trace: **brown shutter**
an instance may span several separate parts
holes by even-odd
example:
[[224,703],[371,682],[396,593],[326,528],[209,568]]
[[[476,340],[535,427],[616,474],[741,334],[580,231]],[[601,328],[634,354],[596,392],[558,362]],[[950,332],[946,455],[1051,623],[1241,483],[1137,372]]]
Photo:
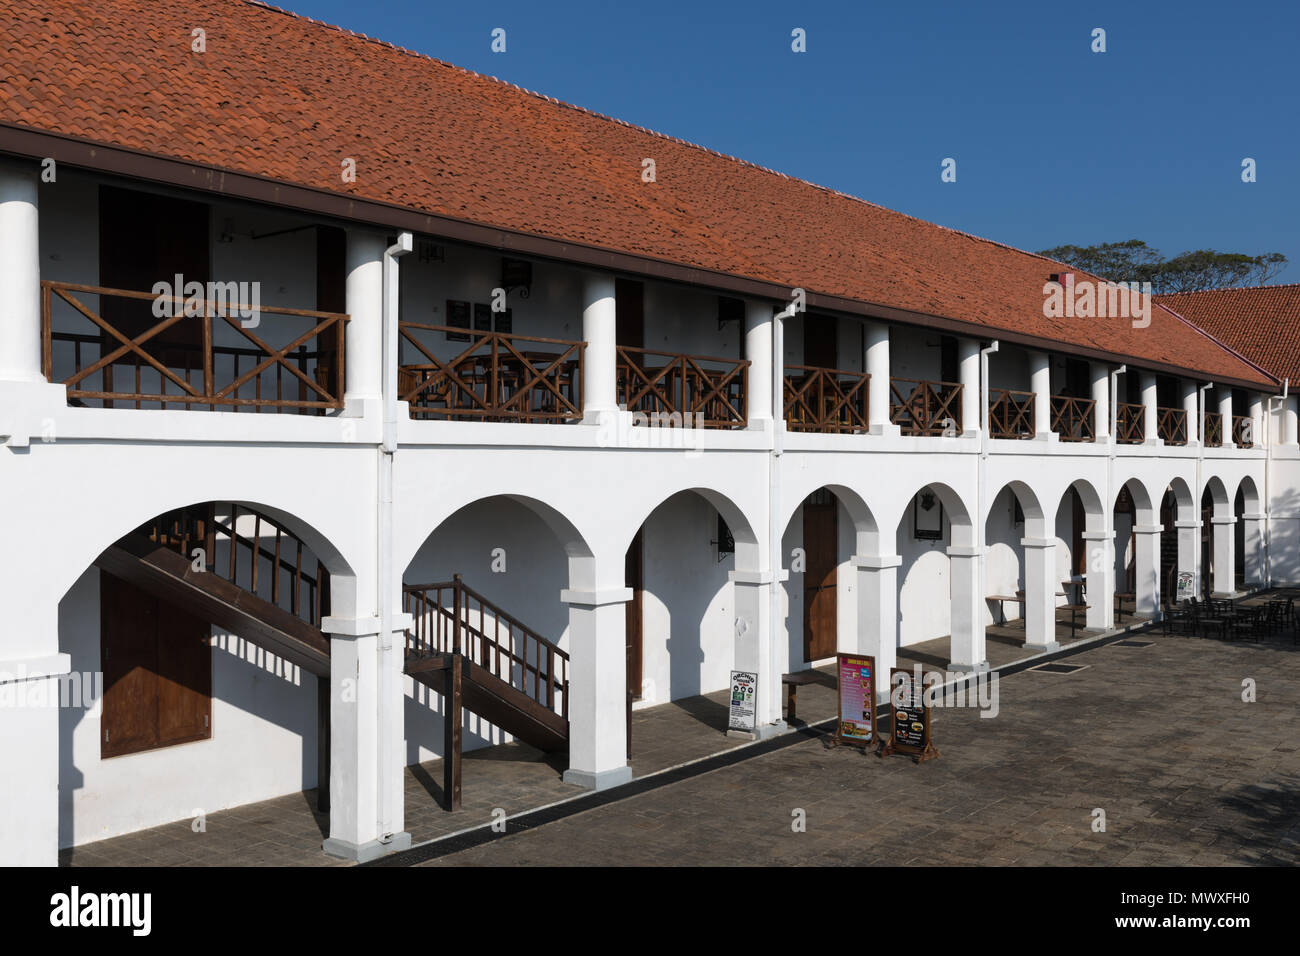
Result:
[[104,682],[101,723],[101,757],[110,757],[157,747],[157,647],[154,599],[134,586],[105,572],[101,572],[101,654]]
[[210,737],[211,629],[208,623],[173,605],[158,602],[158,702],[159,746]]

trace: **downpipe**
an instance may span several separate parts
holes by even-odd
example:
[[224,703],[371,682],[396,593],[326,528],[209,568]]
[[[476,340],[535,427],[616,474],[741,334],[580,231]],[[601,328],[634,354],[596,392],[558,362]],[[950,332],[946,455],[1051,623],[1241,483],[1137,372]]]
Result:
[[[1114,506],[1114,472],[1117,455],[1118,387],[1118,376],[1127,373],[1126,363],[1109,372],[1109,414],[1110,420],[1106,482],[1106,498],[1103,502],[1103,529],[1107,537],[1103,545],[1103,559],[1109,559],[1109,575],[1117,578],[1115,547]],[[1085,554],[1085,576],[1090,565]],[[1112,592],[1118,589],[1118,582],[1116,578]]]
[[1282,394],[1268,397],[1265,433],[1266,464],[1264,479],[1264,489],[1262,505],[1263,523],[1262,531],[1264,559],[1265,587],[1272,587],[1273,581],[1271,557],[1271,477],[1273,458],[1273,434],[1274,400],[1278,401],[1277,416],[1277,430],[1279,435],[1284,438],[1286,425],[1286,405],[1289,395],[1289,378],[1285,378]]
[[[987,595],[986,524],[985,505],[987,478],[987,463],[990,453],[990,421],[989,398],[990,387],[988,369],[990,355],[999,351],[999,340],[992,340],[989,345],[980,349],[980,439],[981,445],[977,473],[976,506],[976,537],[978,558],[980,597]],[[986,602],[980,601],[977,613],[982,614]],[[982,617],[977,626],[982,626]]]
[[1202,565],[1203,552],[1202,541],[1204,530],[1202,526],[1203,516],[1201,504],[1204,491],[1202,486],[1205,445],[1205,425],[1208,409],[1206,402],[1206,392],[1213,387],[1212,381],[1199,386],[1199,432],[1198,451],[1195,468],[1195,484],[1193,505],[1197,535],[1194,545],[1194,562],[1197,590],[1203,596],[1206,592],[1205,570]]
[[394,581],[393,554],[393,468],[397,442],[398,319],[400,303],[399,258],[413,250],[413,235],[404,231],[384,252],[382,276],[382,427],[378,471],[377,523],[377,599],[380,623],[379,646],[379,729],[379,778],[377,790],[379,809],[379,831],[381,843],[390,840],[394,831],[392,815],[394,766],[397,746],[389,737],[395,722],[394,688],[395,651],[393,630],[394,616],[391,600]]
[[[782,559],[782,529],[780,525],[781,481],[781,458],[784,448],[784,321],[787,311],[774,314],[772,321],[771,395],[772,413],[772,437],[769,461],[768,500],[769,507],[768,520],[769,564],[772,577],[769,586],[769,623],[768,664],[769,680],[779,680],[777,620],[781,620],[780,611],[781,597],[779,575]],[[775,724],[781,721],[779,703]]]

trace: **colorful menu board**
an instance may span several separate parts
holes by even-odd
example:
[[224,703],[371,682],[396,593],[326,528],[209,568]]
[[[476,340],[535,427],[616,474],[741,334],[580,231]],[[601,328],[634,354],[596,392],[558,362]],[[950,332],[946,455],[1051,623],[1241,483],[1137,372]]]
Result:
[[731,692],[729,714],[729,729],[745,733],[754,733],[756,726],[756,696],[757,674],[751,672],[731,671]]
[[880,750],[881,757],[896,753],[911,755],[918,763],[940,755],[931,740],[931,708],[924,703],[924,683],[914,671],[896,667],[891,669],[889,691],[891,714],[890,736]]
[[875,743],[874,730],[874,717],[876,693],[875,664],[873,657],[840,653],[837,657],[837,664],[839,696],[839,719],[835,738],[837,743],[847,743],[865,747]]

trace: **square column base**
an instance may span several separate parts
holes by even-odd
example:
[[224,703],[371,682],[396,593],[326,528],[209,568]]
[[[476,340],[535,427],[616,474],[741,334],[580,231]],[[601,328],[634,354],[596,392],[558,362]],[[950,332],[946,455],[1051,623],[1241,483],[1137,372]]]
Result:
[[1060,649],[1062,646],[1058,641],[1052,641],[1045,644],[1036,644],[1026,643],[1022,646],[1024,650],[1040,653],[1049,653]]
[[730,738],[743,739],[759,741],[768,739],[784,733],[789,727],[784,719],[773,723],[759,726],[752,732],[734,729],[728,729],[726,735]]
[[394,834],[387,842],[377,840],[369,841],[360,845],[336,838],[327,838],[322,845],[322,850],[329,855],[362,863],[371,861],[393,853],[409,849],[413,843],[409,831]]
[[600,791],[623,785],[633,780],[633,773],[630,766],[622,766],[603,771],[595,772],[572,769],[565,770],[562,776],[563,782],[595,791]]
[[972,673],[985,672],[991,669],[988,661],[984,660],[974,664],[957,663],[951,662],[947,665],[947,670],[951,672],[968,673]]

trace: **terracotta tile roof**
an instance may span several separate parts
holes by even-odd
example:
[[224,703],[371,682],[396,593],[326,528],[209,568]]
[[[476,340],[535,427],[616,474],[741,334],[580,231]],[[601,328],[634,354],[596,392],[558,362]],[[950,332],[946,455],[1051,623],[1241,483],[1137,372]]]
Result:
[[1300,382],[1300,284],[1235,288],[1158,296],[1160,302],[1203,329],[1279,379],[1290,379],[1293,391]]
[[[931,316],[977,323],[991,331],[1032,336],[1136,361],[1270,385],[1259,371],[1158,307],[1149,328],[1133,329],[1127,320],[1048,319],[1042,315],[1044,281],[1067,268],[1034,255],[942,227],[551,99],[378,41],[245,0],[193,0],[178,5],[141,0],[0,0],[0,52],[7,69],[0,83],[0,123],[59,134],[473,222]],[[207,53],[191,53],[189,36],[195,26],[206,30]],[[342,158],[357,158],[357,182],[340,182]],[[657,183],[641,182],[642,159],[656,160]]]

